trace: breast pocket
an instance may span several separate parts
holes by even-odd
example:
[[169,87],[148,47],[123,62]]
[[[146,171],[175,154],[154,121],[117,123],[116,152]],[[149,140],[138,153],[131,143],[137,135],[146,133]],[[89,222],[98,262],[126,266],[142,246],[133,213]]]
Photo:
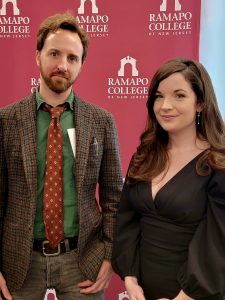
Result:
[[91,144],[90,143],[89,156],[89,162],[95,166],[99,166],[101,161],[102,153],[102,143],[97,140],[97,138],[93,138]]
[[102,143],[97,142],[93,140],[89,146],[89,153],[86,168],[85,184],[90,188],[92,187],[93,188],[98,180],[99,176],[100,169],[101,165],[102,157]]

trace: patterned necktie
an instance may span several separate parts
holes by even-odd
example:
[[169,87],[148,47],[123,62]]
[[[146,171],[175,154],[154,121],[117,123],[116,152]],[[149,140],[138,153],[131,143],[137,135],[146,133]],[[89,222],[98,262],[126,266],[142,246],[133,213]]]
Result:
[[60,117],[62,113],[66,110],[66,103],[62,106],[52,107],[45,103],[43,105],[43,110],[50,112],[51,119],[48,131],[47,143],[46,150],[46,165],[44,185],[43,204],[44,202],[44,213],[45,235],[49,242],[51,247],[54,248],[63,240],[64,236],[64,215],[63,206],[64,208],[63,199],[63,138],[62,129],[60,123]]

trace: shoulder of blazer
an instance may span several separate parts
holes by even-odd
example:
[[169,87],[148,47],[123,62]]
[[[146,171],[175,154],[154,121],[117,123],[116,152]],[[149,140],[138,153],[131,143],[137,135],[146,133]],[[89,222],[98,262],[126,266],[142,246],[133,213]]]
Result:
[[9,104],[1,108],[0,109],[0,113],[3,117],[11,114],[15,112],[19,107],[24,106],[29,106],[33,104],[34,106],[35,102],[35,98],[34,94],[32,94],[17,101]]

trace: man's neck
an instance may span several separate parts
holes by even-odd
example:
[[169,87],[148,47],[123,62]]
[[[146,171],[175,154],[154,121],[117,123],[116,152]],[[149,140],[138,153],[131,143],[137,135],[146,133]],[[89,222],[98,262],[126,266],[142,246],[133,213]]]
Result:
[[62,93],[56,93],[52,91],[49,89],[42,89],[40,85],[39,93],[43,100],[48,104],[54,107],[59,105],[65,103],[65,102],[69,96],[71,92],[72,88],[69,89]]

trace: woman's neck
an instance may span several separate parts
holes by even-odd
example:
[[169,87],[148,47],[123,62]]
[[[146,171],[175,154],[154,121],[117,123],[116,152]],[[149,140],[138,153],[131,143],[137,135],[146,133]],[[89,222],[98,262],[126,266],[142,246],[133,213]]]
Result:
[[188,136],[186,135],[178,136],[180,135],[170,135],[169,137],[168,150],[170,153],[191,152],[195,152],[202,151],[210,147],[209,146],[209,145],[205,140],[201,139],[195,135],[194,136],[193,134]]

